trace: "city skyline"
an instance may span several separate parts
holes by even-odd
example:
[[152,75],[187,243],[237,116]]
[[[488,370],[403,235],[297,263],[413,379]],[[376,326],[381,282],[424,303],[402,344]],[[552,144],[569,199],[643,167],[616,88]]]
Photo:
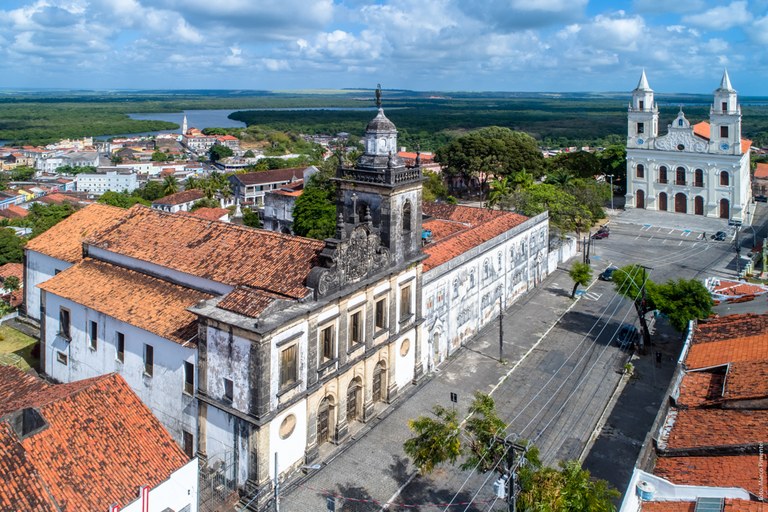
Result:
[[0,89],[31,88],[122,89],[242,89],[281,90],[371,87],[379,82],[387,89],[450,91],[615,92],[632,90],[644,68],[652,87],[659,92],[709,93],[717,87],[724,68],[728,70],[734,86],[743,95],[764,96],[763,46],[768,42],[768,0],[713,2],[683,0],[671,6],[659,0],[569,0],[496,0],[471,2],[455,0],[320,0],[310,3],[298,0],[266,1],[231,0],[224,5],[198,0],[136,0],[7,0],[0,12],[0,52],[6,68]]

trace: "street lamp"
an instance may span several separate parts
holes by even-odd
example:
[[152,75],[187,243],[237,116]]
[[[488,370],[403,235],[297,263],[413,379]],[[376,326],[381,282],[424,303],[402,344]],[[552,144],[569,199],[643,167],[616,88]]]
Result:
[[610,183],[611,201],[611,209],[613,212],[614,208],[614,191],[613,184],[612,179],[613,181],[613,175],[606,175],[609,179]]

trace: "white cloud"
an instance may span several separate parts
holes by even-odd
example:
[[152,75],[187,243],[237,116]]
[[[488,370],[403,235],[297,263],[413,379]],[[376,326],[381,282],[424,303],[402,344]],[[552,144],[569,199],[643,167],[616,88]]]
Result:
[[738,26],[748,24],[752,17],[747,8],[747,2],[742,0],[732,2],[732,3],[726,6],[718,6],[697,14],[688,15],[683,17],[684,22],[692,25],[702,27],[711,30],[726,30]]

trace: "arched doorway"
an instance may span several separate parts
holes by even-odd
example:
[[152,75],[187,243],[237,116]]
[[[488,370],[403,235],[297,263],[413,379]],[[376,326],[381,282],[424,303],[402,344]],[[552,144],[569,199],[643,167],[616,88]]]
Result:
[[659,204],[658,209],[661,211],[667,211],[668,207],[667,202],[667,195],[665,192],[661,192],[660,194],[659,192],[658,200]]
[[697,215],[704,215],[704,201],[703,197],[699,196],[696,196],[694,202],[695,212],[693,212]]
[[675,212],[680,213],[687,213],[687,196],[683,193],[677,193],[675,196]]
[[372,384],[372,402],[379,402],[384,400],[386,395],[386,368],[384,362],[380,361],[376,366],[374,370]]
[[318,408],[317,419],[317,444],[321,445],[331,440],[331,428],[334,422],[334,402],[332,396],[326,396],[321,402]]
[[645,208],[645,194],[643,190],[637,190],[636,193],[636,208]]
[[719,207],[720,213],[720,218],[728,219],[730,216],[729,200],[727,199],[721,199],[720,202],[720,209]]
[[440,335],[439,331],[432,334],[432,359],[431,363],[433,368],[438,366],[441,362],[440,343]]
[[359,376],[357,377],[350,382],[347,393],[347,411],[346,418],[348,423],[359,419],[362,405],[362,382]]

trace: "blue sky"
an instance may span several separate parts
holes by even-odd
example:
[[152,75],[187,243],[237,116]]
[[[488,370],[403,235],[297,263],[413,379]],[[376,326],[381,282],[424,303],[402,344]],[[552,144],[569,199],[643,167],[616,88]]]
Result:
[[630,91],[636,84],[642,69],[646,69],[651,86],[658,92],[709,93],[717,87],[724,68],[728,69],[734,87],[743,95],[768,95],[768,0],[703,1],[691,0],[223,0],[1,0],[0,5],[0,89],[20,87],[110,89],[299,89],[375,87],[449,91]]

